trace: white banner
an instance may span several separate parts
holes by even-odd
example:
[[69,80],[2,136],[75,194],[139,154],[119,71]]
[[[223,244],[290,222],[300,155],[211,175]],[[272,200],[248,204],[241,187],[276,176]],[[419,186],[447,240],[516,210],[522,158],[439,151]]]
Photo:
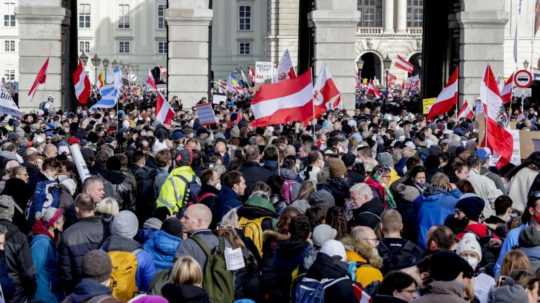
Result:
[[8,91],[4,86],[0,86],[0,114],[4,114],[13,116],[18,117],[20,118],[23,114],[13,100],[11,95]]
[[90,178],[90,173],[86,163],[82,155],[79,144],[73,144],[69,146],[69,147],[72,158],[77,170],[81,180],[81,182],[84,182],[89,176]]
[[272,76],[273,72],[272,64],[271,62],[267,62],[257,61],[255,64],[255,83],[263,83],[268,80],[272,80]]
[[520,131],[515,129],[509,129],[509,130],[513,137],[513,148],[511,160],[510,162],[513,164],[517,166],[521,164],[521,158],[520,137]]

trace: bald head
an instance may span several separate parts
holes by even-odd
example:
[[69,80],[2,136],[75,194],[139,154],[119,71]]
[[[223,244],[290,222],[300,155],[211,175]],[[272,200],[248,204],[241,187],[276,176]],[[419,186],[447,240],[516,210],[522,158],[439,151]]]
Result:
[[212,213],[210,209],[206,205],[198,203],[199,204],[194,204],[189,206],[185,211],[183,216],[181,219],[183,226],[184,232],[191,233],[198,230],[208,229],[212,221]]
[[53,158],[57,157],[58,153],[58,151],[57,147],[53,144],[49,144],[51,143],[47,144],[46,144],[44,148],[44,154],[46,158]]

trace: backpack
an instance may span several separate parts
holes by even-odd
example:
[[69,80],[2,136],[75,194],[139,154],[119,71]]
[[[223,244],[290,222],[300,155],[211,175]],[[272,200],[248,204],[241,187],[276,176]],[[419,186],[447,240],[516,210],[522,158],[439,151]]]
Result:
[[56,181],[47,180],[38,182],[33,196],[27,208],[26,213],[26,218],[30,225],[35,221],[36,214],[41,212],[45,209],[51,207],[58,208],[60,205],[62,190],[62,186]]
[[[197,202],[198,201],[197,197],[201,189],[201,185],[197,182],[197,178],[194,176],[189,182],[184,176],[180,175],[172,176],[171,174],[171,177],[177,177],[183,182],[186,184],[185,189],[185,191],[182,197],[182,201],[181,205],[184,206],[190,205]],[[175,182],[171,180],[173,188],[175,192],[175,197],[176,197],[180,196],[177,194],[176,184]]]
[[419,253],[416,244],[411,241],[407,241],[401,248],[397,254],[393,254],[391,249],[381,242],[378,248],[380,256],[384,259],[383,267],[385,272],[390,271],[396,268],[400,268],[400,265],[406,264],[410,264],[412,260],[417,260],[423,256],[417,254]]
[[8,266],[6,262],[5,253],[4,251],[0,251],[0,289],[5,300],[5,302],[10,302],[10,301],[15,293],[16,288],[15,284],[13,280],[9,274],[9,270]]
[[211,192],[207,192],[205,193],[204,193],[200,195],[199,194],[196,200],[198,204],[199,203],[200,203],[207,198],[213,197],[217,197],[217,195]]
[[224,255],[225,249],[225,243],[223,238],[218,237],[219,242],[217,247],[210,251],[204,242],[196,236],[190,238],[199,246],[206,256],[207,258],[206,264],[203,270],[203,287],[208,293],[211,303],[228,303],[233,301],[235,292],[233,278],[233,273],[226,269],[226,263]]
[[264,255],[263,254],[263,241],[264,243],[263,234],[263,230],[262,225],[264,220],[272,220],[272,217],[264,216],[266,217],[261,217],[253,219],[249,219],[242,216],[239,220],[239,226],[243,229],[245,237],[246,237],[252,240],[258,251],[260,256]]
[[114,297],[122,302],[126,302],[133,297],[134,297],[138,290],[136,283],[136,275],[138,263],[136,256],[140,249],[133,252],[119,251],[113,251],[107,252],[111,259],[112,267],[110,288],[111,288],[113,297]]
[[325,303],[325,292],[326,288],[330,287],[339,282],[349,279],[348,275],[340,278],[334,279],[326,279],[318,280],[306,277],[301,278],[301,279],[296,286],[294,292],[294,303]]
[[149,292],[153,295],[162,295],[161,291],[163,287],[164,286],[168,283],[172,282],[170,275],[171,275],[171,269],[168,269],[157,272],[152,281],[150,285],[151,292]]
[[301,185],[300,183],[294,180],[285,180],[282,185],[281,188],[281,195],[282,197],[286,203],[288,205],[294,201],[297,197],[292,196],[296,192],[297,196]]

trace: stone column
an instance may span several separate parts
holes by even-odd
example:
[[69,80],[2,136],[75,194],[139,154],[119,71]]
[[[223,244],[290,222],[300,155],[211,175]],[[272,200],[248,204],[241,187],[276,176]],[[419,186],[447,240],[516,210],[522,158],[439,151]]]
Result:
[[394,33],[394,0],[384,0],[383,3],[383,15],[384,29],[384,33],[385,33],[389,34]]
[[[55,101],[55,107],[60,109],[62,97],[62,68],[61,59],[62,53],[61,32],[61,28],[66,16],[66,12],[61,3],[61,0],[19,0],[16,9],[16,14],[19,39],[19,105],[23,110],[36,109],[42,101],[46,100],[48,96],[52,96]],[[33,98],[28,97],[28,92],[32,85],[39,70],[47,58],[49,58],[49,63],[47,71],[47,76],[45,84],[39,87]]]
[[342,95],[342,101],[344,109],[354,110],[355,106],[354,89],[354,72],[356,68],[355,61],[355,35],[360,17],[356,0],[317,0],[317,10],[312,11],[310,17],[315,29],[315,36],[314,40],[315,48],[314,64],[315,76],[320,70],[322,64],[326,64],[333,76],[335,82]]
[[399,33],[406,33],[407,29],[407,0],[397,0],[397,17],[396,32]]
[[208,72],[209,60],[209,26],[213,16],[213,12],[209,7],[209,0],[169,0],[169,7],[166,11],[165,17],[168,24],[169,53],[168,68],[169,75],[168,82],[168,87],[169,97],[177,96],[181,99],[185,109],[189,109],[202,97],[208,95],[209,76]]
[[490,64],[496,77],[503,74],[504,62],[504,35],[505,25],[508,20],[504,5],[505,0],[464,0],[462,10],[456,17],[460,27],[460,81],[459,86],[460,100],[474,101],[479,95],[480,82],[486,65]]

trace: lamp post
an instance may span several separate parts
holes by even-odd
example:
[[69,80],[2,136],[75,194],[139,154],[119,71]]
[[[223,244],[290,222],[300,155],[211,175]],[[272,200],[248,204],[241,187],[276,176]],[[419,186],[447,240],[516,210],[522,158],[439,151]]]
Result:
[[524,69],[527,70],[529,66],[529,64],[528,60],[524,60],[523,65]]
[[107,71],[109,64],[109,60],[107,59],[103,59],[103,63],[104,71],[104,79],[105,77],[104,81],[107,82]]
[[383,63],[385,71],[385,80],[387,96],[388,98],[389,88],[388,77],[389,73],[389,69],[391,65],[392,61],[387,54],[385,58],[383,61]]
[[84,50],[79,57],[80,61],[81,60],[83,64],[83,66],[87,66],[86,65],[88,61],[88,57],[85,53]]
[[96,54],[92,57],[91,61],[95,69],[95,78],[94,85],[98,86],[97,85],[98,72],[97,74],[97,72],[99,64],[101,63],[101,59],[99,58],[97,54]]
[[359,58],[356,63],[357,69],[357,74],[358,84],[359,84],[356,90],[358,96],[360,95],[361,89],[362,80],[361,76],[364,63],[364,61],[360,58]]

